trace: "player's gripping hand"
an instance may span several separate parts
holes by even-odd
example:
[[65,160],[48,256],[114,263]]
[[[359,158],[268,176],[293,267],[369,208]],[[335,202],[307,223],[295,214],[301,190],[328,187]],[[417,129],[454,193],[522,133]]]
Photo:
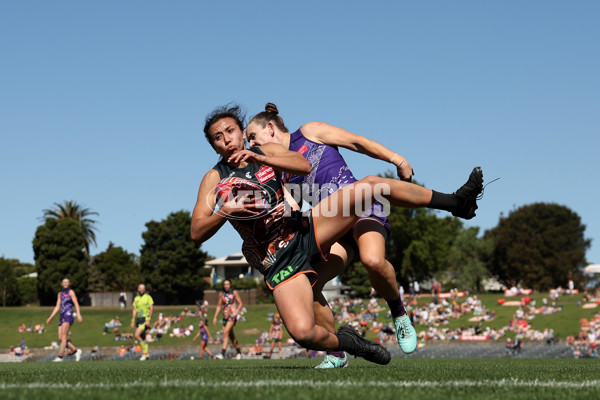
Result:
[[400,180],[408,182],[411,182],[414,174],[414,171],[412,165],[407,161],[409,160],[404,159],[404,161],[400,163],[397,167],[397,174]]

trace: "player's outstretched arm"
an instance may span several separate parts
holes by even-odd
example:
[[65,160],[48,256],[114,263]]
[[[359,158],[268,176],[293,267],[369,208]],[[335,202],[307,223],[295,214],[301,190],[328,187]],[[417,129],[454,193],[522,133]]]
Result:
[[258,154],[250,150],[244,150],[234,153],[227,162],[236,163],[243,161],[254,164],[260,164],[269,166],[279,171],[302,176],[308,175],[311,170],[310,165],[306,159],[299,153],[288,150],[279,144],[275,143],[267,143],[259,147],[263,151],[264,155]]
[[403,156],[389,149],[381,144],[363,136],[357,135],[338,127],[321,122],[310,122],[303,125],[301,129],[303,135],[307,138],[315,142],[333,146],[338,146],[367,155],[373,158],[392,163],[396,167],[398,175],[400,179],[409,181],[414,173],[412,166]]

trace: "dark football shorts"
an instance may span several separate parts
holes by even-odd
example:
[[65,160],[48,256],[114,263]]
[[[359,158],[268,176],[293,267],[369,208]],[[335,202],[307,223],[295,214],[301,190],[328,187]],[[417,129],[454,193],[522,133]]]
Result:
[[271,291],[280,285],[302,274],[306,274],[311,284],[315,285],[318,275],[310,264],[321,262],[324,258],[316,239],[312,213],[312,209],[305,212],[295,211],[291,215],[292,220],[290,226],[294,231],[295,235],[277,255],[277,259],[273,266],[266,271],[264,277],[266,283]]

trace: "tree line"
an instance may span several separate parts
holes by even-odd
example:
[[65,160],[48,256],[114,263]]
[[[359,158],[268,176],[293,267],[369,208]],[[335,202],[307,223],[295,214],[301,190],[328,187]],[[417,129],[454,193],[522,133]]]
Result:
[[[441,214],[429,209],[391,209],[389,237],[386,246],[388,260],[394,265],[398,282],[406,288],[410,282],[434,279],[447,288],[456,287],[464,290],[482,291],[482,280],[492,277],[509,287],[519,285],[541,291],[564,285],[571,278],[580,289],[586,282],[582,269],[588,264],[585,255],[591,241],[585,238],[585,227],[577,214],[565,206],[552,203],[533,203],[513,210],[506,216],[500,215],[498,225],[480,234],[478,227],[465,227],[460,219]],[[139,282],[145,282],[154,291],[160,291],[169,304],[190,304],[201,297],[206,284],[204,279],[210,271],[202,267],[211,257],[192,241],[189,234],[191,216],[189,211],[173,212],[161,221],[149,221],[142,235],[144,241],[139,257],[112,243],[104,251],[90,256],[90,246],[96,243],[94,212],[70,200],[43,211],[42,223],[36,230],[33,245],[35,265],[24,264],[16,260],[0,258],[0,299],[3,306],[29,304],[39,301],[40,305],[54,305],[60,280],[67,275],[76,293],[133,290]],[[339,278],[359,295],[366,295],[370,290],[369,278],[360,262],[353,262],[343,272]],[[33,271],[37,272],[37,279],[23,276]]]

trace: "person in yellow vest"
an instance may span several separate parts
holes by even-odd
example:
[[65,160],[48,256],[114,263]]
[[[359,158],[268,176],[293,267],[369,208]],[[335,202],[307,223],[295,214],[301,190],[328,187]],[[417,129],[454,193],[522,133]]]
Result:
[[152,317],[154,309],[153,305],[154,303],[152,297],[146,293],[146,288],[144,284],[140,284],[137,289],[138,293],[133,302],[133,311],[132,315],[131,328],[135,328],[134,336],[142,348],[142,355],[139,361],[144,361],[149,359],[148,348],[148,344],[146,340],[146,329],[150,327],[150,321]]

